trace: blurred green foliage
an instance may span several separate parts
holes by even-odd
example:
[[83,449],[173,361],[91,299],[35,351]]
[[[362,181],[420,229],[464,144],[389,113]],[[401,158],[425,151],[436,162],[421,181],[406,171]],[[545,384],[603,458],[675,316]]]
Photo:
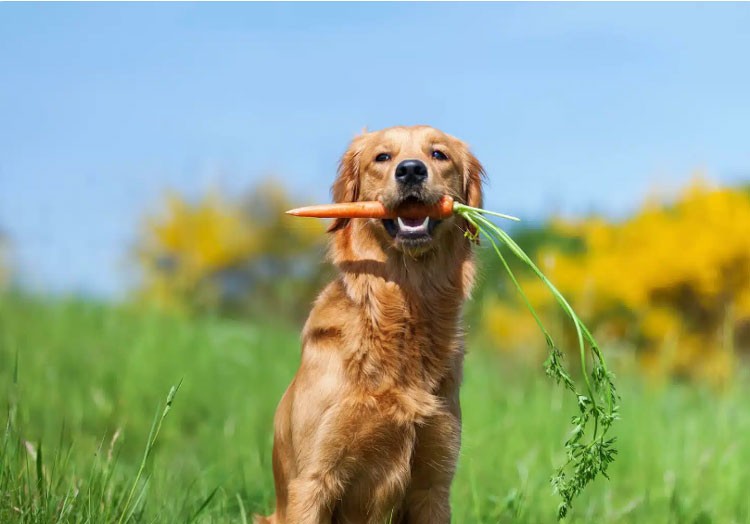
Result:
[[[135,478],[152,423],[171,386],[183,380],[145,471],[148,482],[139,484],[136,510],[130,522],[251,522],[252,513],[270,511],[273,504],[271,457],[273,411],[299,363],[299,325],[198,316],[188,319],[139,305],[118,307],[83,301],[38,299],[0,294],[0,400],[9,416],[0,418],[0,523],[113,522]],[[747,409],[748,382],[741,379],[720,393],[699,385],[647,384],[634,375],[620,378],[624,417],[617,428],[619,457],[610,470],[611,481],[597,480],[577,502],[567,522],[592,523],[747,522],[749,518],[750,452],[750,413]],[[548,482],[565,440],[572,405],[559,388],[549,385],[541,369],[526,369],[514,356],[487,351],[473,337],[469,343],[462,397],[464,428],[458,473],[453,486],[453,521],[458,524],[554,522],[558,501]],[[621,370],[626,362],[615,361],[613,369]]]
[[11,277],[11,270],[9,258],[9,248],[7,238],[0,229],[0,289],[2,289],[10,283]]

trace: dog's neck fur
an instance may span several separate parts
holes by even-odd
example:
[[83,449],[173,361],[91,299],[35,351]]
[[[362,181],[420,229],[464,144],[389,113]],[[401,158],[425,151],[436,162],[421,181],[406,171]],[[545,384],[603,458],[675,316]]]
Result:
[[[388,246],[366,229],[372,226],[364,221],[354,221],[334,235],[332,254],[333,262],[340,272],[340,280],[349,299],[359,307],[353,309],[364,312],[357,320],[358,327],[353,336],[360,337],[353,346],[361,349],[349,357],[349,369],[361,378],[368,379],[375,385],[382,385],[385,378],[388,382],[423,388],[434,393],[446,377],[460,373],[463,350],[462,332],[460,328],[462,305],[472,287],[474,276],[474,264],[469,240],[463,237],[459,229],[442,237],[438,247],[416,258]],[[378,352],[369,350],[375,343],[379,346]]]

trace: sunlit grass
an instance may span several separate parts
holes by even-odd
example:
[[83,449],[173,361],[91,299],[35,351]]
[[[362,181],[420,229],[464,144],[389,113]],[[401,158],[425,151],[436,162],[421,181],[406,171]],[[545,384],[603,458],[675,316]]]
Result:
[[[149,522],[249,522],[254,512],[268,512],[274,503],[271,467],[272,420],[277,401],[297,368],[299,327],[206,318],[195,320],[74,301],[50,303],[5,296],[0,299],[0,397],[4,409],[0,434],[0,522]],[[620,455],[609,471],[612,481],[596,480],[578,500],[569,518],[570,522],[707,522],[738,523],[750,520],[746,488],[750,483],[750,412],[745,405],[748,389],[740,384],[721,393],[686,385],[646,386],[633,379],[621,377],[622,419],[616,430]],[[553,522],[558,502],[548,482],[567,436],[571,406],[545,378],[540,364],[531,370],[470,343],[462,392],[464,427],[461,461],[453,492],[454,523]],[[155,412],[161,416],[168,390],[183,380],[144,465],[143,461]]]

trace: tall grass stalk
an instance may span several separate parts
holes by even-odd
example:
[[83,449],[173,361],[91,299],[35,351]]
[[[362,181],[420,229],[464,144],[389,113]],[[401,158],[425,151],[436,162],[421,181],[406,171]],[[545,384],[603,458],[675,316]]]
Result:
[[120,524],[130,518],[138,505],[138,501],[144,496],[147,485],[144,486],[135,504],[130,505],[146,466],[148,460],[153,450],[164,420],[171,409],[174,398],[182,383],[182,380],[176,386],[172,386],[168,394],[165,405],[159,417],[158,410],[151,428],[142,460],[131,488],[122,510],[120,517],[117,522]]

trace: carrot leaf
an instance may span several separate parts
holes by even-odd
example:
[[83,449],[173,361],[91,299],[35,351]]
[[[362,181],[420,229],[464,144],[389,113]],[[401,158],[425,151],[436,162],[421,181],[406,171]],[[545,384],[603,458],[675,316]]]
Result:
[[[475,229],[475,233],[466,233],[475,241],[480,233],[489,241],[527,307],[538,324],[548,346],[548,356],[544,363],[546,375],[571,392],[576,397],[577,413],[571,418],[572,430],[564,444],[566,460],[556,470],[551,479],[552,488],[562,499],[558,509],[558,519],[564,519],[572,507],[573,501],[591,481],[600,475],[608,479],[607,470],[617,454],[615,437],[608,437],[612,425],[618,419],[619,399],[614,383],[614,376],[608,369],[602,353],[592,334],[583,323],[565,298],[510,236],[484,216],[489,215],[517,221],[514,217],[469,206],[456,202],[454,206],[454,213],[462,217]],[[564,365],[564,354],[557,346],[521,287],[501,250],[501,246],[505,247],[541,279],[572,323],[576,333],[584,390],[580,389]],[[593,363],[590,373],[587,368],[587,355]]]

